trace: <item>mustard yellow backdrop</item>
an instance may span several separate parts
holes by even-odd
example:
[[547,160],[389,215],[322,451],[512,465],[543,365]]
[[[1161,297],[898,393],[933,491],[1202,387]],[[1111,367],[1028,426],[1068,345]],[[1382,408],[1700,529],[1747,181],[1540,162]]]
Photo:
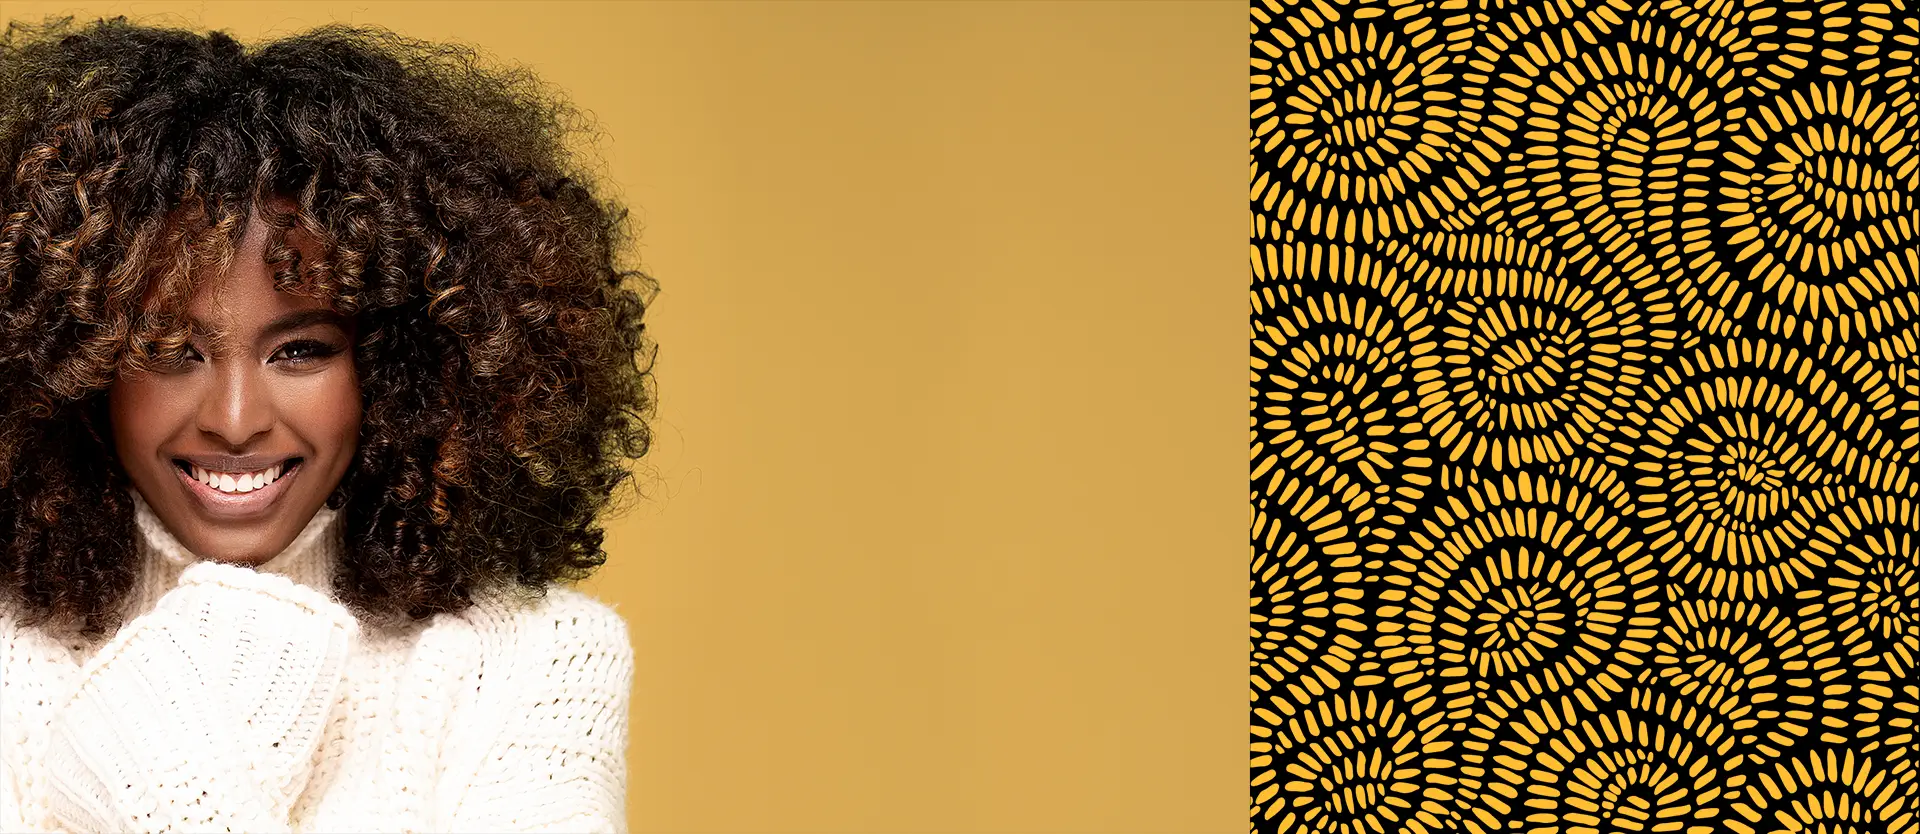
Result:
[[1245,750],[1245,317],[1243,57],[1246,11],[1239,3],[0,2],[0,20],[66,13],[225,29],[248,43],[336,20],[473,43],[558,85],[604,129],[597,153],[639,227],[638,263],[663,285],[648,319],[659,343],[657,445],[638,470],[647,496],[610,524],[610,563],[588,588],[628,618],[638,651],[630,759],[630,819],[634,832],[1186,832],[1243,830]]

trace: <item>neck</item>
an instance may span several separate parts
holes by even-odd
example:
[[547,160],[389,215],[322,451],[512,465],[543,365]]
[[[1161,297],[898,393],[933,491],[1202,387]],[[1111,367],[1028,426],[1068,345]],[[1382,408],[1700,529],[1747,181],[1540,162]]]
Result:
[[[266,561],[254,566],[258,571],[283,575],[300,584],[309,586],[331,595],[331,581],[336,563],[344,549],[342,517],[337,511],[322,506],[287,547]],[[160,594],[172,586],[180,571],[192,563],[205,560],[180,542],[136,490],[133,494],[139,553],[148,569],[146,585],[153,585]]]

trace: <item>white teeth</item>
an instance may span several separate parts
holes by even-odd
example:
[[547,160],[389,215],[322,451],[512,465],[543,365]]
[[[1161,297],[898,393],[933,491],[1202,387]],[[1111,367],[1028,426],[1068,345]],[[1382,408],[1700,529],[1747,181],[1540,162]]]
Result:
[[192,477],[211,488],[230,494],[245,494],[271,484],[278,480],[283,471],[283,465],[277,464],[265,470],[251,473],[215,473],[190,464]]

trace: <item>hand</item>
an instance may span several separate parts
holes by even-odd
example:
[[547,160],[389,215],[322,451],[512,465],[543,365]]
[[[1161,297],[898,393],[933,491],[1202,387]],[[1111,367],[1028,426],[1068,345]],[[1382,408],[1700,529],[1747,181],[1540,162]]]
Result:
[[224,686],[225,714],[233,719],[238,753],[248,758],[274,807],[284,813],[301,793],[311,772],[313,755],[332,709],[340,703],[343,670],[360,634],[357,621],[347,609],[317,591],[275,574],[260,573],[248,567],[201,561],[183,571],[180,586],[168,595],[178,615],[195,626],[196,646],[204,655],[201,665],[213,684]]
[[123,627],[82,670],[80,686],[57,717],[47,762],[56,787],[55,815],[80,830],[218,828],[284,830],[289,810],[310,776],[314,749],[329,713],[338,700],[345,662],[358,636],[358,624],[344,607],[286,578],[220,562],[199,562],[184,570],[179,584],[149,612]]

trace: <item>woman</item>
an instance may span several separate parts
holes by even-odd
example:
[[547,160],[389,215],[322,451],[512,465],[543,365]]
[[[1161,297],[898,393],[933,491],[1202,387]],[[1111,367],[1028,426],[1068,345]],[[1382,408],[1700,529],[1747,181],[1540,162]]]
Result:
[[471,51],[338,24],[251,49],[227,36],[139,26],[121,17],[77,26],[70,18],[11,25],[0,41],[0,831],[623,831],[631,647],[620,615],[567,585],[605,562],[598,516],[648,445],[648,344],[641,321],[652,279],[615,265],[627,237],[624,211],[592,190],[564,151],[573,112],[525,73],[486,71]]

